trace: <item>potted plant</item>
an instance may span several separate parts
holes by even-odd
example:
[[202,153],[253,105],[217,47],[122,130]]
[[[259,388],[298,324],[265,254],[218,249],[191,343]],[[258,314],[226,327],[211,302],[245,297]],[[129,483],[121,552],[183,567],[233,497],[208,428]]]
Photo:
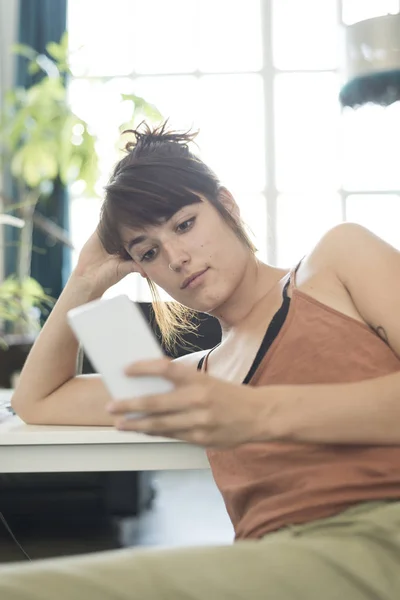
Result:
[[[4,281],[0,283],[0,322],[5,323],[16,323],[15,334],[23,334],[27,329],[32,332],[37,331],[38,319],[34,317],[40,309],[44,310],[53,303],[53,299],[47,294],[39,283],[31,277],[27,277],[20,282],[16,276],[12,275]],[[8,215],[0,214],[0,225],[9,225],[20,228],[24,227],[24,220]],[[7,341],[2,335],[0,329],[0,344],[4,347],[8,346]]]
[[[68,39],[65,33],[59,43],[51,42],[46,46],[46,55],[37,52],[29,46],[21,45],[14,46],[14,51],[28,60],[28,72],[41,77],[28,88],[16,87],[5,93],[0,121],[0,172],[7,168],[13,177],[15,196],[0,189],[2,220],[8,219],[9,224],[18,226],[16,261],[14,272],[0,286],[0,335],[10,351],[10,346],[17,342],[29,347],[40,327],[36,312],[48,309],[52,300],[40,284],[31,277],[32,235],[35,226],[43,231],[57,242],[72,246],[68,233],[51,220],[44,217],[38,210],[39,201],[50,201],[56,182],[60,182],[66,186],[75,181],[82,181],[86,185],[83,193],[89,196],[96,195],[95,188],[98,172],[98,163],[96,149],[96,137],[90,130],[88,123],[73,112],[68,101],[67,81],[71,74],[69,66]],[[132,119],[139,113],[149,115],[153,119],[161,116],[156,109],[141,98],[131,95],[122,98],[132,103]],[[0,374],[0,387],[4,386],[4,378]],[[0,372],[5,359],[0,357]],[[10,217],[18,220],[10,223]],[[25,351],[22,364],[26,357]]]
[[[31,277],[27,277],[21,282],[13,275],[0,283],[0,322],[3,326],[7,324],[17,324],[14,334],[6,335],[0,331],[0,380],[0,387],[13,387],[14,383],[13,378],[15,373],[18,373],[29,351],[34,338],[33,334],[37,332],[39,328],[38,312],[46,309],[52,305],[53,299],[47,295],[41,285]],[[5,214],[0,214],[0,225],[7,225],[19,228],[24,227],[24,220]],[[30,331],[32,335],[31,339],[27,339],[26,330]],[[20,334],[21,324],[25,333]]]

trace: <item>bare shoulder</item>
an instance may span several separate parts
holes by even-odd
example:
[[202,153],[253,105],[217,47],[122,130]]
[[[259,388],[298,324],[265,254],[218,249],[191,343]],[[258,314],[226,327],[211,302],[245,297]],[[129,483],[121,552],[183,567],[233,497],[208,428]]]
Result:
[[305,259],[299,271],[298,283],[299,287],[304,286],[307,292],[315,296],[322,295],[319,299],[340,311],[363,321],[385,339],[396,353],[400,356],[400,322],[398,318],[398,307],[400,303],[400,252],[394,247],[366,228],[354,223],[343,223],[328,231]]
[[337,274],[339,270],[338,266],[342,259],[348,252],[350,246],[355,244],[361,230],[365,229],[355,224],[346,222],[338,225],[330,229],[322,236],[318,242],[302,260],[296,279],[298,287],[305,288],[306,292],[328,285],[336,280],[340,283]]
[[383,267],[384,262],[387,266],[387,274],[393,274],[393,269],[398,272],[400,261],[400,252],[368,229],[356,223],[346,222],[336,226],[327,232],[307,257],[306,261],[310,269],[331,269],[345,285],[368,275],[372,277],[377,274],[377,268]]
[[178,362],[182,364],[184,364],[188,366],[192,366],[194,370],[197,370],[197,367],[199,362],[203,356],[205,356],[208,351],[209,350],[200,350],[202,351],[198,351],[191,353],[185,355],[174,359],[174,362]]

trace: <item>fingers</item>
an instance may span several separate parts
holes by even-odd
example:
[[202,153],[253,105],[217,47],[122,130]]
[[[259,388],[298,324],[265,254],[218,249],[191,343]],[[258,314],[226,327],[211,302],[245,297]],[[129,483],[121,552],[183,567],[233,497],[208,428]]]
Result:
[[128,274],[141,271],[140,267],[131,259],[129,260],[123,260],[125,261],[120,260],[117,265],[117,271],[118,277],[122,278],[128,275]]
[[150,375],[163,377],[176,384],[189,383],[196,380],[198,373],[194,372],[193,368],[178,362],[174,362],[170,359],[165,357],[158,360],[144,361],[137,362],[127,366],[125,369],[125,374],[129,376],[152,376]]
[[199,410],[195,411],[140,419],[141,420],[123,419],[117,419],[115,426],[118,430],[125,431],[132,431],[150,436],[165,437],[175,439],[199,446],[213,448],[220,448],[234,446],[236,442],[228,435],[221,435],[216,424],[210,421],[205,411]]
[[114,415],[123,415],[127,413],[162,414],[183,411],[206,405],[200,390],[194,386],[177,389],[171,392],[157,395],[150,395],[131,399],[114,401],[107,408],[108,412]]
[[179,439],[189,439],[188,433],[191,432],[191,439],[193,439],[193,431],[205,431],[212,427],[205,412],[201,410],[194,410],[192,411],[173,413],[145,417],[138,419],[130,419],[126,417],[116,420],[115,427],[120,430],[141,432],[148,435],[159,436],[179,437]]

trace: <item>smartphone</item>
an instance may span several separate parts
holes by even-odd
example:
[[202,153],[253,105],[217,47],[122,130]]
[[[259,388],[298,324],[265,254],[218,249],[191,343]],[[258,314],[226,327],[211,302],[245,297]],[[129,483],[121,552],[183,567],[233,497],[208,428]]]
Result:
[[152,376],[141,376],[129,377],[124,374],[124,368],[131,363],[141,360],[156,359],[164,356],[161,346],[151,327],[138,306],[125,295],[120,295],[112,298],[96,300],[68,311],[67,318],[69,324],[92,364],[103,380],[112,397],[117,400],[153,394],[170,392],[174,387],[172,383],[165,378]]

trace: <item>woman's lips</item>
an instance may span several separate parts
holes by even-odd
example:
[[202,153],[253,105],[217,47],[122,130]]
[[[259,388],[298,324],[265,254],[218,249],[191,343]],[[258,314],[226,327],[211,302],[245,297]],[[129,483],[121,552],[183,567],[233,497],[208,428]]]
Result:
[[208,270],[208,268],[207,268],[192,279],[190,281],[185,287],[185,289],[191,288],[192,289],[200,285],[204,280],[205,275]]

